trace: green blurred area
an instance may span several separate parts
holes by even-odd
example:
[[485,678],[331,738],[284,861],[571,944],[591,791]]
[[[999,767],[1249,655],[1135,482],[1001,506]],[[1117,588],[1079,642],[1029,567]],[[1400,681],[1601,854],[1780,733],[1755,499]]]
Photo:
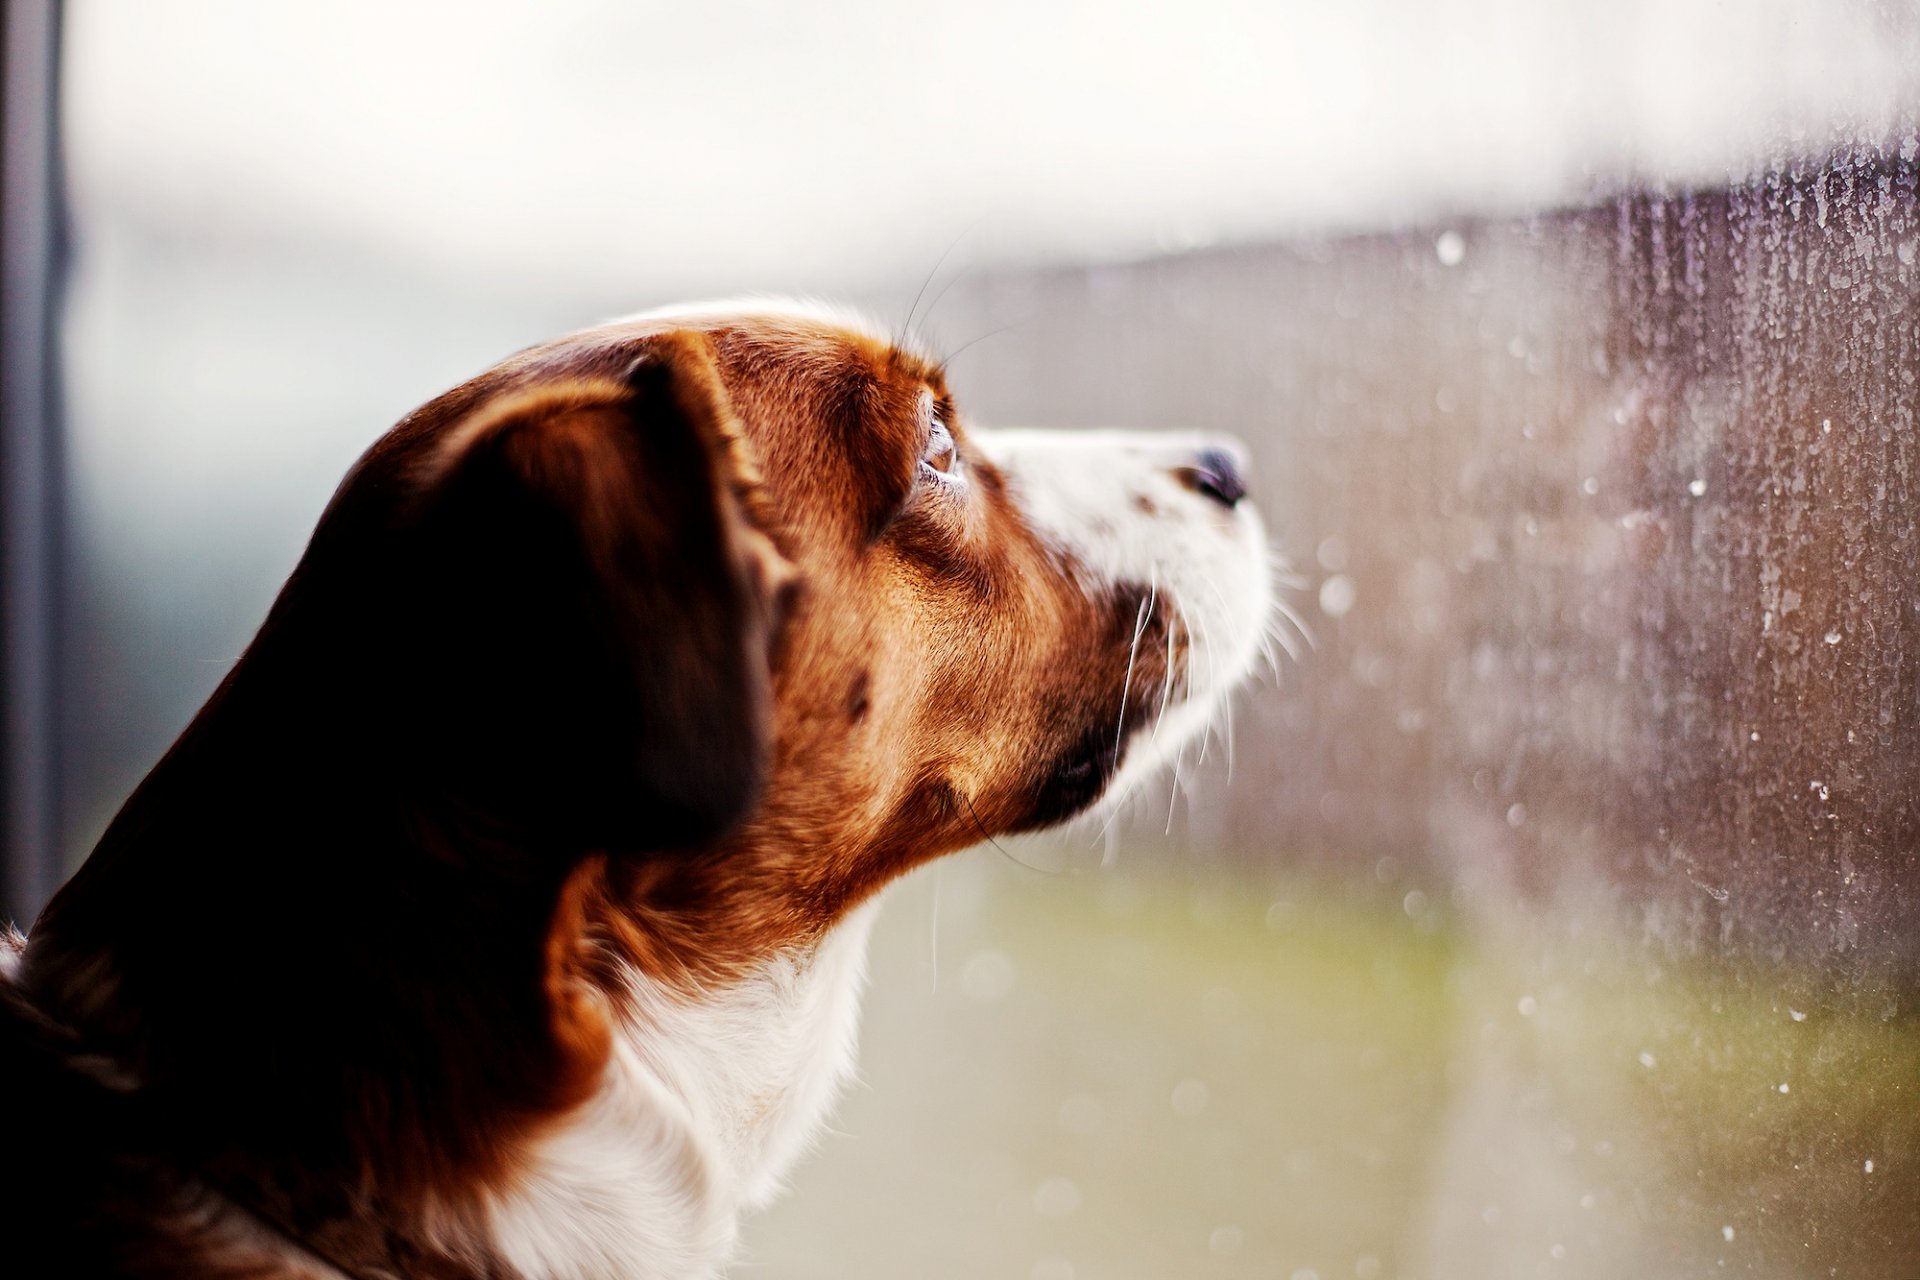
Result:
[[1740,1275],[1898,1277],[1920,1275],[1914,1152],[1920,1133],[1920,1026],[1885,999],[1868,1008],[1785,979],[1691,960],[1660,964],[1602,934],[1552,919],[1502,928],[1456,916],[1436,892],[1343,879],[1239,880],[1218,872],[1035,874],[988,850],[922,872],[894,889],[876,932],[860,1084],[782,1202],[748,1225],[741,1276],[1105,1280],[1193,1277],[1415,1277]]

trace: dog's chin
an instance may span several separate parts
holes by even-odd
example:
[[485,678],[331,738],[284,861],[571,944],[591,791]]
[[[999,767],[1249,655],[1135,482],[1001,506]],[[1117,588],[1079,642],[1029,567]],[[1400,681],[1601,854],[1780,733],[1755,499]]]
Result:
[[1025,817],[1011,829],[1016,834],[1032,832],[1086,817],[1104,821],[1154,778],[1176,764],[1187,747],[1207,734],[1245,673],[1241,673],[1201,696],[1179,699],[1158,714],[1128,714],[1126,729],[1117,733],[1110,724],[1092,730],[1058,756],[1032,792]]
[[1118,741],[1111,729],[1102,729],[1089,734],[1055,760],[1033,790],[1024,817],[1010,829],[1015,834],[1031,832],[1062,824],[1093,809],[1109,789],[1119,769]]
[[1123,748],[1098,789],[1063,819],[1080,818],[1105,823],[1153,782],[1170,771],[1178,775],[1192,745],[1203,741],[1222,717],[1226,704],[1251,670],[1250,662],[1247,669],[1202,694],[1173,702],[1165,711],[1128,730]]

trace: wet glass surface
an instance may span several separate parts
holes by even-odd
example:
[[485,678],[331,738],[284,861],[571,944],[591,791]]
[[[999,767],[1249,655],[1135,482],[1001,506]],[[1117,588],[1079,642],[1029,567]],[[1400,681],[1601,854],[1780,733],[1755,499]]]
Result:
[[[1192,794],[1155,800],[1120,839],[1121,881],[1101,879],[1102,840],[1071,840],[1045,854],[1086,873],[1076,886],[1009,884],[1002,869],[961,945],[1035,953],[1036,984],[981,1041],[1011,1033],[1033,1056],[1007,1077],[1054,1091],[983,1094],[963,1067],[951,1082],[998,1132],[1066,1133],[1044,1159],[973,1177],[996,1198],[983,1237],[1029,1239],[1037,1275],[1908,1275],[1920,1264],[1920,1022],[1913,1003],[1920,950],[1920,502],[1920,170],[1911,140],[1710,192],[1639,193],[1586,211],[1086,271],[994,277],[954,304],[957,329],[1014,326],[956,362],[978,413],[992,420],[1226,426],[1256,446],[1256,493],[1301,572],[1294,600],[1313,642],[1238,711],[1232,764],[1192,761]],[[1098,1158],[1112,1130],[1076,1134],[1090,1096],[1152,1171]],[[1125,903],[1095,939],[1061,897]],[[977,956],[939,968],[963,1012]],[[893,1079],[923,1080],[925,1057],[904,1049]],[[1140,1014],[1107,1043],[1103,1007]],[[1312,869],[1306,888],[1271,883],[1280,868]],[[797,1204],[767,1230],[795,1231]]]

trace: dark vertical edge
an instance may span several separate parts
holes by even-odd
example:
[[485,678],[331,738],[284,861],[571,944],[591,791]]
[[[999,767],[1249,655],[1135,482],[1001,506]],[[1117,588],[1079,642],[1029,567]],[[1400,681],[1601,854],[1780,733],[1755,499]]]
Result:
[[0,723],[0,818],[5,843],[2,913],[23,925],[32,919],[54,888],[60,864],[59,758],[60,619],[64,492],[57,355],[57,322],[66,243],[58,116],[60,0],[4,0],[4,97],[0,120],[4,140],[3,289],[0,293],[0,660],[4,713]]

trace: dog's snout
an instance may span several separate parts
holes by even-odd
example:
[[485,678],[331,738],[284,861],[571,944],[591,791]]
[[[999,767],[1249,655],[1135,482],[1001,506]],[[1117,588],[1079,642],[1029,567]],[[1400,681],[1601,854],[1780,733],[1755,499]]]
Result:
[[1190,488],[1230,509],[1234,508],[1247,492],[1242,463],[1231,450],[1211,445],[1198,450],[1187,463],[1175,469],[1176,476]]

